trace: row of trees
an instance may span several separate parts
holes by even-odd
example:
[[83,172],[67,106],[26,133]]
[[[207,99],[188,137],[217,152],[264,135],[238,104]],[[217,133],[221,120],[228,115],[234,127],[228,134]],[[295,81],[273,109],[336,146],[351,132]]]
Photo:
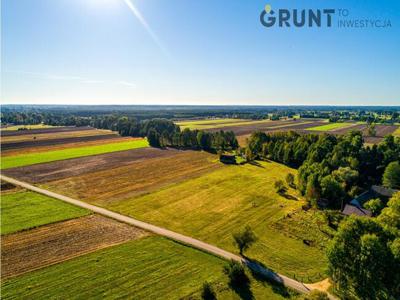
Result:
[[187,128],[181,132],[179,131],[170,133],[165,131],[160,132],[153,128],[148,133],[147,137],[150,144],[155,147],[172,147],[190,149],[201,149],[206,151],[233,150],[237,149],[239,145],[235,135],[232,131],[228,131],[208,132],[196,130],[191,130]]
[[382,182],[389,187],[396,188],[399,183],[395,182],[400,176],[396,162],[400,161],[400,139],[388,135],[381,144],[365,147],[361,132],[354,131],[342,136],[307,134],[301,135],[295,132],[284,132],[267,134],[262,132],[256,132],[251,135],[246,153],[254,158],[270,159],[298,169],[297,188],[312,204],[316,205],[318,199],[325,199],[328,205],[333,208],[339,208],[343,201],[359,194],[362,189],[374,184],[380,184],[386,167],[391,164],[384,176],[386,179]]

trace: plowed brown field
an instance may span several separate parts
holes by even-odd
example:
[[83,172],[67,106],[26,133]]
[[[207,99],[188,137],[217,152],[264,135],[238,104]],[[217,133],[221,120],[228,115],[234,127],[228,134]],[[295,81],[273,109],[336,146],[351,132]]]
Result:
[[207,131],[215,132],[220,130],[229,131],[233,131],[237,136],[250,134],[255,131],[261,131],[265,132],[274,131],[283,131],[303,129],[323,124],[322,121],[312,119],[308,120],[299,120],[295,121],[291,120],[281,121],[274,121],[262,123],[232,126],[218,128],[208,129]]
[[18,142],[6,143],[1,145],[2,150],[14,150],[18,149],[21,150],[20,153],[25,153],[24,149],[27,148],[46,146],[61,145],[68,143],[84,142],[97,141],[102,141],[106,140],[109,141],[113,139],[118,139],[119,135],[115,134],[111,134],[99,135],[95,134],[90,136],[71,137],[56,139],[50,139],[34,140]]
[[42,183],[90,173],[98,171],[107,170],[132,164],[142,162],[148,159],[166,157],[172,157],[184,151],[173,150],[175,149],[163,150],[156,148],[140,148],[138,149],[115,152],[66,160],[63,160],[40,164],[26,166],[3,170],[3,173],[8,176],[24,181],[32,183]]
[[31,134],[42,134],[47,133],[68,132],[77,131],[92,130],[96,130],[94,129],[96,128],[83,126],[84,127],[64,127],[44,128],[37,129],[23,130],[1,130],[0,133],[2,137],[9,136],[17,136]]
[[106,203],[111,203],[116,200],[135,197],[161,188],[176,183],[210,172],[219,168],[223,168],[225,166],[218,162],[216,156],[205,152],[191,151],[175,151],[174,155],[161,157],[144,159],[125,166],[94,172],[50,182],[44,185],[44,188],[78,199],[86,201],[100,206]]
[[125,224],[97,215],[92,215],[62,222],[61,222],[14,234],[2,236],[1,263],[2,279],[14,276],[53,264],[100,249],[142,237],[149,233],[129,225]]
[[118,133],[107,130],[96,130],[90,129],[88,130],[74,131],[58,132],[54,133],[36,134],[31,134],[15,136],[6,136],[2,137],[1,141],[2,145],[9,144],[7,143],[26,142],[32,141],[49,140],[67,138],[83,137],[101,135],[106,135],[108,134],[115,135]]

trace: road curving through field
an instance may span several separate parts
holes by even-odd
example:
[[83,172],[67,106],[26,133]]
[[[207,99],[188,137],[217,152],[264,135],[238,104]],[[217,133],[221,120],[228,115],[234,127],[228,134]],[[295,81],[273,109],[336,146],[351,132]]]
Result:
[[[302,293],[308,293],[311,289],[307,287],[304,283],[295,280],[280,274],[274,272],[256,263],[217,247],[185,235],[180,234],[161,227],[156,226],[115,212],[62,195],[49,191],[15,179],[5,176],[1,173],[0,178],[5,181],[24,188],[47,196],[52,197],[71,204],[87,209],[99,214],[143,229],[182,243],[203,251],[207,252],[225,259],[237,261],[243,263],[251,270],[256,273],[261,274],[270,279]],[[332,295],[329,299],[335,299]]]

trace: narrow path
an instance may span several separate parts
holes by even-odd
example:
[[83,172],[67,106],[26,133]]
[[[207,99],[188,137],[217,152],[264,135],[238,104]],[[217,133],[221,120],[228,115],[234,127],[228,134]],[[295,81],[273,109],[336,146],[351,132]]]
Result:
[[275,273],[260,265],[232,253],[196,239],[174,232],[164,228],[160,227],[125,216],[97,206],[93,205],[65,196],[43,189],[21,181],[0,174],[0,178],[5,181],[32,191],[81,207],[92,211],[98,214],[141,228],[159,235],[164,236],[173,240],[178,241],[196,248],[229,260],[234,260],[242,263],[248,266],[252,271],[263,275],[270,279],[293,289],[299,292],[307,293],[311,290],[303,283],[279,274]]

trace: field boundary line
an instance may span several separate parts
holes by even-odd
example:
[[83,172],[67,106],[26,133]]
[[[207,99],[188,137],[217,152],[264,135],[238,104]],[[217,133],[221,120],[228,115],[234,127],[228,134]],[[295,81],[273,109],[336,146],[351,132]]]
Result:
[[[182,234],[129,217],[82,201],[78,200],[44,189],[32,185],[1,174],[0,179],[10,183],[38,193],[66,202],[79,207],[87,209],[96,213],[140,228],[168,238],[191,246],[195,248],[209,253],[228,260],[233,260],[244,264],[255,273],[261,274],[269,279],[302,293],[308,293],[312,290],[303,283],[272,271],[264,267],[257,263],[251,261],[225,250],[212,245]],[[332,295],[330,299],[335,299]]]

